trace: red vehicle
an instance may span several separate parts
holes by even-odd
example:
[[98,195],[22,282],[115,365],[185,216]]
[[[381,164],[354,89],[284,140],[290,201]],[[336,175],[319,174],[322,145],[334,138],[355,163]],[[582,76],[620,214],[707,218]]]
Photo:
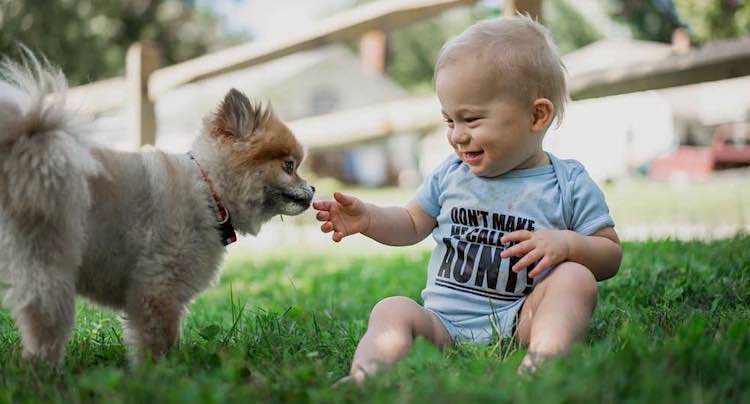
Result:
[[671,155],[656,159],[649,165],[649,176],[659,179],[668,179],[676,175],[685,175],[694,179],[706,178],[715,170],[719,169],[740,167],[750,165],[750,123],[742,122],[719,125],[714,132],[711,146],[704,147],[686,146],[679,146]]
[[750,165],[750,123],[736,123],[721,125],[714,132],[712,148],[715,168],[727,168]]

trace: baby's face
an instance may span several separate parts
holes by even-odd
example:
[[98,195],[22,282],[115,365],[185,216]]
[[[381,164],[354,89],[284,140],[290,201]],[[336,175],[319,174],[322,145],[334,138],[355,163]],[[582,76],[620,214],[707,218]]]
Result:
[[503,95],[500,89],[505,87],[481,68],[470,62],[462,63],[455,62],[439,69],[436,78],[436,89],[448,127],[447,138],[459,158],[466,163],[474,174],[484,177],[495,177],[514,169],[531,168],[536,166],[544,154],[541,145],[541,136],[531,130],[533,122],[532,105],[526,106],[512,97]]

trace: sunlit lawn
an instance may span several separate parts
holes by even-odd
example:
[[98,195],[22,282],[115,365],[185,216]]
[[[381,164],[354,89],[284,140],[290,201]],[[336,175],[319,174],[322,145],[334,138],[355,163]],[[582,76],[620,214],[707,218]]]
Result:
[[750,397],[750,236],[739,236],[733,239],[706,243],[665,241],[625,244],[625,257],[619,276],[600,285],[600,300],[588,341],[564,359],[552,363],[534,379],[519,379],[514,372],[525,350],[506,340],[484,347],[461,346],[441,353],[424,343],[417,344],[414,356],[360,389],[330,390],[330,384],[345,374],[356,343],[364,331],[369,310],[382,297],[402,294],[417,299],[425,282],[428,253],[411,251],[368,257],[307,255],[263,260],[236,259],[228,263],[219,285],[206,293],[194,304],[185,325],[182,346],[165,361],[136,368],[129,367],[121,339],[121,328],[115,317],[80,303],[75,334],[70,344],[64,368],[59,374],[29,367],[20,359],[20,341],[7,311],[0,311],[0,402],[36,401],[79,402],[291,402],[306,401],[429,402],[433,403],[475,401],[552,403],[559,402],[740,402]]
[[669,182],[642,180],[626,181],[604,186],[609,206],[616,221],[624,225],[633,224],[669,224],[674,223],[690,225],[714,226],[729,225],[750,225],[750,171],[745,170],[735,172],[731,174],[719,175],[709,181],[691,182]]

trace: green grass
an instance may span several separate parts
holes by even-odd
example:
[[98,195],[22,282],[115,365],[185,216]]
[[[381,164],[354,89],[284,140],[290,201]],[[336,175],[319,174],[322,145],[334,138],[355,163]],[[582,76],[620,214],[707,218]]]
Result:
[[121,340],[121,329],[114,316],[79,303],[76,329],[61,373],[28,366],[20,359],[20,341],[8,312],[0,311],[0,403],[9,402],[219,402],[442,402],[473,401],[558,403],[657,402],[739,402],[750,398],[750,236],[741,235],[729,240],[706,242],[662,241],[624,244],[625,256],[619,276],[600,285],[600,299],[588,339],[564,359],[553,361],[533,379],[519,379],[514,372],[525,351],[507,339],[485,347],[463,346],[440,352],[421,341],[407,360],[358,389],[331,390],[328,385],[345,374],[357,341],[364,332],[369,309],[383,297],[402,294],[417,299],[425,281],[426,252],[410,251],[404,253],[362,257],[293,256],[263,261],[235,260],[227,265],[219,285],[200,296],[187,319],[180,348],[162,362],[131,368]]

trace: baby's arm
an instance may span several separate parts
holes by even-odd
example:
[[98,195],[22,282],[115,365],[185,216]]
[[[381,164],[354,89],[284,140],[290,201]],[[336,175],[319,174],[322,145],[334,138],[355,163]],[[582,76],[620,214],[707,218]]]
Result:
[[544,230],[532,232],[524,230],[514,232],[507,234],[500,240],[504,243],[511,242],[519,243],[502,252],[501,257],[522,256],[512,268],[516,272],[520,271],[537,261],[536,267],[528,275],[533,278],[548,268],[565,261],[571,261],[576,262],[588,268],[599,281],[607,279],[613,276],[618,272],[622,255],[622,251],[618,237],[613,227],[606,227],[589,236],[567,230]]
[[398,246],[411,245],[420,241],[427,237],[436,225],[435,219],[427,214],[414,200],[403,207],[382,207],[363,202],[357,198],[336,192],[332,201],[316,201],[312,206],[318,211],[316,218],[324,223],[320,226],[324,233],[333,232],[332,239],[337,242],[352,234],[361,233],[383,244]]
[[622,250],[618,236],[613,227],[607,227],[602,229],[590,236],[586,236],[572,231],[568,231],[567,235],[569,239],[569,249],[568,260],[582,264],[590,270],[598,281],[604,280],[613,277],[619,270],[622,254]]

